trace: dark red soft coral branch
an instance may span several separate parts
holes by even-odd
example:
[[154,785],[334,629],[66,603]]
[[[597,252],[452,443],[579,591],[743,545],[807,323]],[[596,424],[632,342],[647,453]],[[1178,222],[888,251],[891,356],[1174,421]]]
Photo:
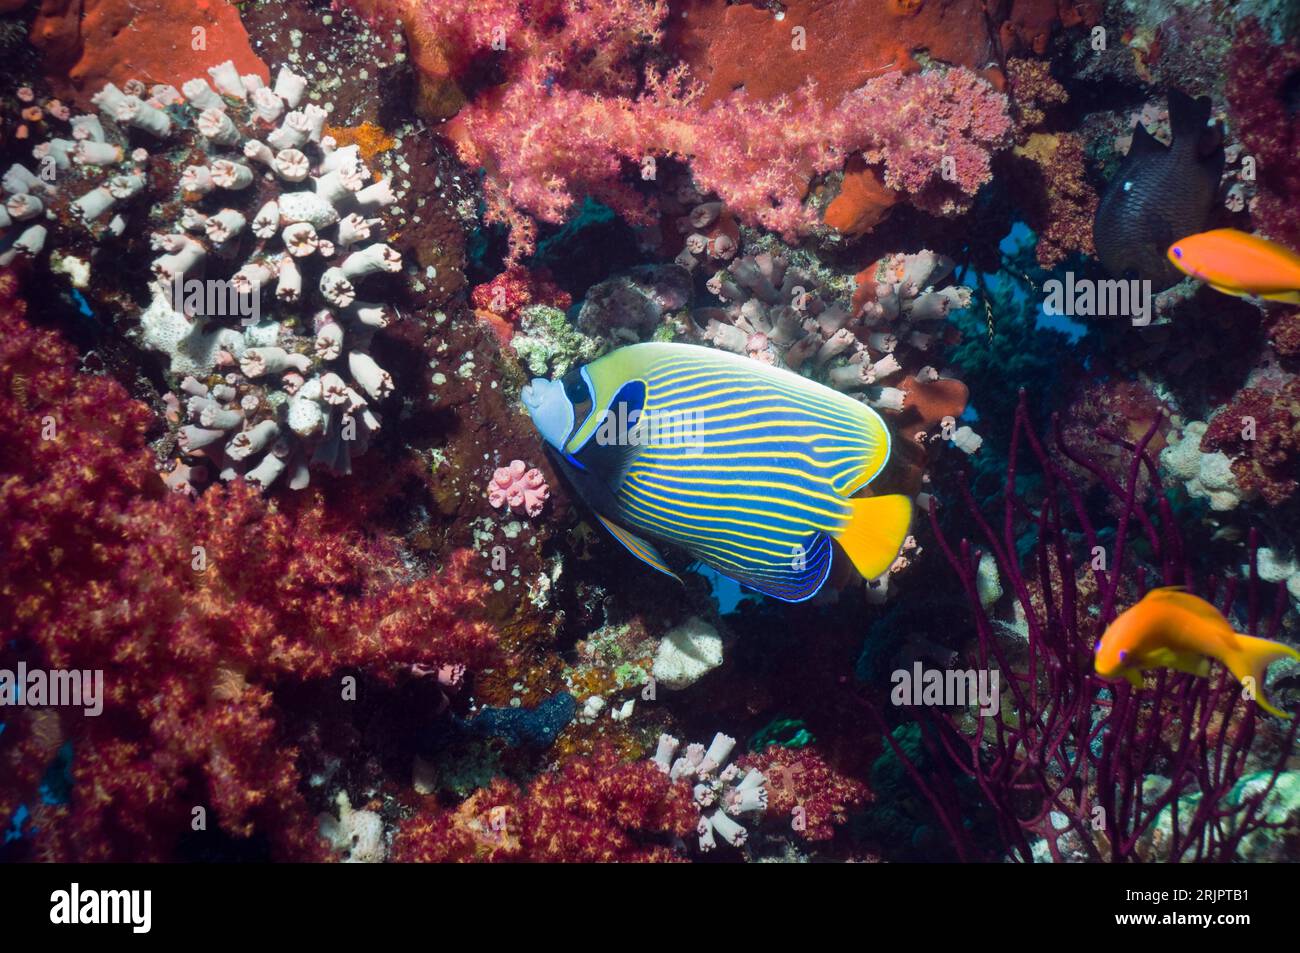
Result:
[[1252,213],[1256,225],[1271,238],[1300,248],[1300,205],[1295,201],[1300,192],[1300,114],[1286,100],[1288,89],[1293,97],[1300,77],[1300,42],[1294,39],[1275,45],[1255,18],[1247,18],[1238,27],[1227,66],[1226,97],[1234,130],[1256,163],[1259,189],[1257,204]]
[[[484,590],[470,572],[471,554],[455,553],[437,574],[415,579],[390,550],[331,518],[319,495],[305,495],[274,509],[244,483],[211,490],[196,501],[166,493],[144,441],[151,414],[111,380],[74,371],[75,352],[53,333],[28,324],[11,275],[0,274],[0,527],[0,662],[9,669],[21,659],[31,667],[104,670],[104,713],[93,718],[71,709],[26,709],[8,717],[0,746],[0,818],[7,822],[21,802],[38,813],[38,850],[48,857],[75,859],[169,859],[198,805],[212,812],[216,825],[237,838],[263,833],[281,857],[320,857],[314,817],[301,793],[296,750],[286,739],[276,693],[283,687],[363,670],[383,679],[412,664],[478,666],[495,657],[495,634],[478,619]],[[35,788],[54,751],[68,738],[73,742],[73,791],[64,807],[41,806]]]
[[404,822],[394,840],[393,860],[407,862],[660,862],[686,859],[680,847],[684,838],[694,833],[700,816],[689,785],[682,781],[673,782],[649,760],[624,762],[610,748],[598,748],[592,755],[567,757],[554,771],[542,774],[524,789],[498,778],[451,811],[431,806]]
[[[964,485],[962,498],[1027,629],[1026,662],[1013,664],[998,630],[998,615],[982,605],[976,579],[980,555],[965,538],[953,544],[931,508],[931,527],[971,606],[976,632],[973,667],[1000,672],[1004,699],[999,713],[978,719],[973,733],[956,715],[922,719],[922,728],[936,770],[922,774],[887,731],[885,737],[933,808],[962,859],[984,857],[962,820],[970,804],[957,781],[966,778],[993,819],[1001,852],[1028,861],[1039,837],[1053,860],[1077,857],[1099,860],[1231,860],[1247,835],[1269,826],[1263,807],[1296,739],[1297,721],[1286,730],[1264,723],[1226,671],[1205,679],[1160,671],[1139,692],[1125,683],[1105,683],[1092,670],[1092,645],[1119,611],[1157,584],[1199,588],[1148,446],[1162,424],[1158,418],[1137,443],[1102,432],[1129,455],[1128,475],[1121,479],[1066,445],[1056,424],[1053,455],[1033,435],[1023,393],[1015,422],[999,520],[989,520]],[[1102,541],[1081,487],[1062,464],[1062,457],[1089,472],[1122,507],[1114,538],[1104,546],[1105,566],[1092,558]],[[1275,585],[1270,608],[1255,568],[1245,586],[1246,633],[1275,637],[1286,605],[1286,591]],[[1236,804],[1226,798],[1247,771],[1255,739],[1267,734],[1280,752],[1266,785]],[[1017,462],[1023,446],[1044,473],[1044,497],[1033,507],[1016,493]],[[1242,588],[1234,578],[1223,585],[1211,577],[1200,592],[1230,613]],[[1018,536],[1031,526],[1036,530],[1034,549],[1023,562],[1017,554]],[[1144,563],[1136,556],[1132,537],[1139,536],[1151,554]],[[1154,836],[1164,811],[1172,818],[1167,834]],[[1152,790],[1147,782],[1156,774],[1169,780],[1164,790]],[[1254,566],[1258,538],[1251,531],[1249,561]],[[1148,513],[1142,497],[1149,485],[1155,513]],[[1181,799],[1199,793],[1192,807]],[[870,708],[883,728],[884,716]]]

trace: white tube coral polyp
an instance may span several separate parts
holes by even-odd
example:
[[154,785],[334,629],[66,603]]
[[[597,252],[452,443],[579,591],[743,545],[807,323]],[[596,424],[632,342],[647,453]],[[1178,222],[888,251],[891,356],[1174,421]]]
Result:
[[113,83],[106,83],[100,90],[91,97],[91,102],[104,113],[111,117],[116,116],[117,111],[127,98],[125,94]]
[[73,215],[84,224],[95,221],[111,208],[116,201],[112,193],[107,187],[98,186],[80,197],[72,203],[71,208]]
[[197,195],[205,195],[211,192],[215,187],[210,170],[205,166],[187,166],[182,173],[180,181],[181,188],[186,193]]
[[[181,212],[180,225],[185,231],[197,233],[204,231],[208,217],[192,207],[187,207]],[[161,247],[155,238],[155,248]],[[164,249],[173,252],[176,249]]]
[[301,112],[295,111],[287,114],[281,125],[266,137],[271,146],[278,150],[299,147],[309,140],[310,126],[307,116]]
[[263,489],[268,489],[287,467],[287,461],[274,453],[266,453],[256,468],[247,472],[244,476],[246,481],[257,485]]
[[322,136],[325,122],[328,116],[327,111],[322,107],[309,103],[304,108],[303,112],[306,118],[308,137],[310,141],[319,143]]
[[198,110],[204,110],[213,109],[224,110],[226,106],[220,95],[214,91],[203,78],[194,78],[183,84],[180,90],[186,99]]
[[659,736],[656,753],[652,760],[664,773],[668,773],[671,769],[673,758],[680,744],[678,739],[665,733]]
[[302,222],[289,225],[283,231],[281,237],[287,251],[294,257],[306,257],[315,253],[320,242],[315,229],[310,223]]
[[892,353],[888,353],[872,365],[872,371],[873,375],[876,380],[882,380],[897,373],[902,370],[902,366],[899,362],[896,356]]
[[261,239],[268,239],[274,236],[279,229],[280,215],[278,204],[273,200],[265,203],[254,218],[252,229],[255,236]]
[[391,177],[386,177],[381,180],[367,187],[356,193],[356,200],[359,206],[368,211],[376,210],[396,202],[396,197],[391,188]]
[[252,95],[252,102],[256,116],[261,121],[268,124],[274,123],[281,115],[284,109],[284,101],[270,89],[263,87],[255,90]]
[[261,262],[248,262],[231,279],[232,285],[237,292],[246,295],[259,293],[263,285],[271,279],[275,274],[273,270]]
[[322,274],[319,285],[319,290],[328,303],[339,308],[345,308],[351,305],[355,300],[356,295],[355,288],[341,269],[336,266],[328,269]]
[[165,112],[133,96],[123,98],[113,112],[117,120],[148,132],[159,138],[169,135],[171,128],[171,120]]
[[11,166],[0,180],[0,187],[10,194],[26,193],[44,186],[39,178],[23,165],[15,163]]
[[208,219],[205,225],[205,232],[211,240],[219,244],[224,243],[238,236],[246,226],[246,218],[237,210],[226,208]]
[[259,348],[248,348],[240,360],[240,368],[244,375],[251,378],[278,373],[292,369],[301,373],[310,369],[311,364],[310,359],[305,355],[290,353],[279,347],[261,347]]
[[330,372],[320,376],[321,398],[328,404],[334,406],[340,406],[350,403],[349,388],[339,375]]
[[349,370],[353,377],[371,399],[380,400],[392,393],[394,386],[391,376],[384,370],[366,353],[353,350],[348,356]]
[[0,266],[6,266],[19,257],[33,258],[43,250],[48,232],[44,225],[32,225],[27,228],[7,251],[0,255]]
[[274,420],[265,420],[250,428],[235,435],[226,448],[227,455],[234,460],[242,460],[265,449],[279,434],[280,428]]
[[360,155],[360,147],[354,144],[342,148],[338,148],[328,152],[319,167],[319,173],[323,174],[343,167],[364,167]]
[[197,128],[200,134],[215,144],[224,145],[233,145],[239,141],[239,133],[233,122],[223,109],[207,108],[199,116],[197,122]]
[[354,195],[359,196],[364,184],[364,172],[360,166],[345,165],[334,169],[314,181],[316,194],[332,204],[336,204]]
[[288,67],[282,66],[279,71],[274,86],[274,93],[288,104],[291,108],[296,107],[301,100],[306,88],[307,82],[306,78],[293,73]]
[[898,388],[884,387],[876,398],[867,400],[869,404],[878,409],[896,411],[901,411],[905,403],[906,393]]
[[722,839],[733,846],[738,847],[744,844],[747,839],[747,830],[721,810],[717,810],[707,817],[713,828]]
[[186,425],[180,429],[179,443],[182,450],[188,453],[201,449],[224,437],[226,432],[222,430],[205,428],[193,425]]
[[223,94],[236,99],[245,100],[247,92],[233,61],[228,60],[223,63],[208,69],[213,85]]
[[33,218],[41,214],[44,210],[44,204],[39,198],[29,193],[20,193],[9,197],[4,206],[6,211],[12,218],[20,221]]
[[371,227],[380,223],[380,219],[367,219],[355,213],[351,213],[343,218],[339,223],[338,238],[338,245],[345,247],[360,241],[368,240],[371,233]]
[[244,418],[240,411],[213,405],[202,408],[198,416],[198,421],[204,428],[228,431],[242,424]]
[[302,279],[301,273],[292,258],[285,258],[279,263],[276,293],[277,299],[288,303],[295,303],[301,299]]
[[317,333],[314,346],[317,356],[324,361],[332,361],[340,357],[344,336],[343,327],[336,322],[331,321],[322,325]]
[[116,164],[122,161],[123,153],[121,147],[110,143],[86,139],[78,142],[73,151],[73,159],[77,164],[102,166]]
[[138,174],[127,174],[114,177],[108,180],[107,187],[115,199],[124,201],[133,197],[142,191],[145,185],[145,178]]
[[703,760],[699,765],[698,769],[701,774],[711,772],[715,770],[727,761],[736,743],[735,739],[718,732],[711,743],[704,756]]
[[155,276],[162,280],[170,281],[182,275],[203,261],[206,255],[206,250],[200,243],[182,236],[184,244],[177,252],[160,257],[152,262],[152,269]]
[[367,302],[356,302],[346,310],[346,316],[353,319],[366,326],[378,328],[385,328],[390,324],[391,320],[389,311],[383,304]]
[[342,262],[341,269],[349,279],[356,280],[371,274],[387,272],[395,273],[401,270],[401,255],[386,244],[376,243],[350,255]]
[[267,144],[255,139],[251,139],[245,142],[243,149],[244,156],[249,159],[273,168],[274,164],[275,153]]
[[248,166],[226,159],[219,159],[212,164],[211,169],[212,181],[218,186],[225,189],[238,191],[248,188],[252,183],[254,179],[252,171]]
[[296,149],[284,149],[277,153],[274,158],[272,167],[277,174],[286,181],[295,183],[304,181],[308,176],[310,167],[306,156],[300,151]]

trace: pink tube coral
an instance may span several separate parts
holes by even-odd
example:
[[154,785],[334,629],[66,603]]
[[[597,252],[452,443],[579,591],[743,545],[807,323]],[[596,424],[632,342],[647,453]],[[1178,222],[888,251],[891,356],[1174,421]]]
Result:
[[512,510],[522,510],[532,518],[540,514],[550,491],[543,474],[536,468],[529,468],[522,460],[515,460],[507,467],[497,469],[489,485],[489,502],[495,508],[505,507]]

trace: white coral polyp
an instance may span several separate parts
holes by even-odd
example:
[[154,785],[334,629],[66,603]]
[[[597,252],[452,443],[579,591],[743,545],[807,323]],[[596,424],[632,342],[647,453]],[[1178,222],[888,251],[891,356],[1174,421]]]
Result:
[[222,189],[239,191],[248,188],[252,183],[254,179],[252,171],[246,165],[226,159],[219,159],[211,165],[212,182]]
[[274,171],[285,181],[296,183],[304,181],[308,176],[310,168],[307,158],[299,149],[284,149],[275,155],[273,162]]
[[[378,211],[396,199],[389,179],[374,183],[356,144],[341,148],[325,131],[331,105],[307,99],[307,79],[282,68],[271,86],[225,61],[181,87],[107,84],[93,98],[99,114],[71,117],[67,136],[35,144],[32,156],[61,173],[52,183],[17,163],[0,176],[6,194],[0,210],[0,229],[22,232],[6,236],[0,264],[40,254],[53,235],[77,222],[100,241],[125,232],[129,210],[152,208],[151,217],[174,216],[149,225],[153,300],[140,316],[140,343],[167,356],[186,412],[176,428],[178,452],[206,457],[223,480],[241,478],[261,486],[307,486],[309,465],[345,474],[382,422],[373,404],[392,396],[396,382],[368,353],[373,332],[394,320],[397,311],[381,301],[358,301],[357,290],[369,276],[401,272],[401,255],[387,244],[370,242],[383,223]],[[174,198],[147,194],[173,156],[184,156]],[[206,299],[173,282],[195,275],[211,279]],[[168,141],[163,149],[135,145],[145,135]],[[213,296],[224,275],[230,275],[222,297]],[[173,301],[179,286],[186,289],[186,304]]]
[[317,250],[319,243],[319,239],[315,228],[309,223],[302,222],[289,225],[283,230],[281,237],[285,247],[292,257],[304,257],[314,254]]

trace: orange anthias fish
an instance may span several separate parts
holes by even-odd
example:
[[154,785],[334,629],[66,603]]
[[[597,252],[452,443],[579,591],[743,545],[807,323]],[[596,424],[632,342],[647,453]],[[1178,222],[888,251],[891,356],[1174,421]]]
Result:
[[1237,633],[1221,613],[1208,602],[1177,587],[1154,589],[1110,624],[1096,646],[1095,669],[1104,679],[1126,679],[1137,689],[1143,686],[1141,671],[1160,667],[1201,676],[1209,675],[1210,659],[1220,660],[1239,681],[1252,678],[1256,702],[1267,711],[1285,719],[1293,716],[1271,705],[1263,695],[1264,678],[1268,665],[1279,658],[1300,659],[1300,652],[1281,643]]
[[1207,282],[1217,291],[1234,296],[1252,296],[1300,305],[1300,255],[1282,245],[1260,237],[1233,229],[1225,228],[1198,233],[1179,240],[1168,248],[1168,258],[1173,265],[1186,274]]

